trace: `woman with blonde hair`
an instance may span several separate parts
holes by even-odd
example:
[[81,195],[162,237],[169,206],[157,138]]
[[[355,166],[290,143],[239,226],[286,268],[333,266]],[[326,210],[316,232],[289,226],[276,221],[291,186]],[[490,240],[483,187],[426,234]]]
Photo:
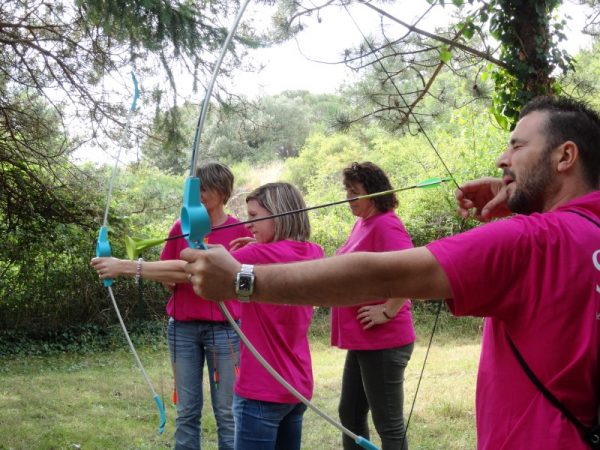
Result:
[[[300,450],[302,421],[306,406],[301,403],[275,380],[242,343],[240,354],[240,375],[234,387],[235,450]],[[313,389],[312,365],[307,334],[313,311],[312,307],[262,304],[242,302],[241,329],[265,359],[280,375],[306,398],[311,398]],[[309,241],[310,227],[307,212],[255,222],[248,225],[254,236],[255,241],[233,252],[233,257],[243,264],[244,269],[250,274],[252,270],[251,264],[283,263],[321,258],[324,254],[321,247]],[[293,210],[304,208],[305,204],[300,192],[289,183],[269,183],[258,188],[249,194],[246,199],[249,220]]]

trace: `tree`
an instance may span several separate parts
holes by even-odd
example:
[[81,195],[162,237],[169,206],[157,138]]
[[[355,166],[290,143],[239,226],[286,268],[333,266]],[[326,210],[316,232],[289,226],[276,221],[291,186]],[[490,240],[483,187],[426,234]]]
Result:
[[[336,113],[349,107],[342,97],[328,94],[315,95],[305,91],[288,91],[277,95],[261,97],[255,100],[240,97],[235,101],[214,106],[209,115],[204,129],[200,155],[202,159],[213,159],[229,163],[244,161],[261,163],[296,156],[312,130],[327,128],[334,123]],[[198,106],[188,103],[165,113],[172,117],[178,117],[172,127],[166,126],[164,118],[159,114],[152,130],[143,144],[143,156],[157,167],[173,174],[181,174],[189,168],[189,148],[199,112]]]
[[[71,220],[73,212],[67,210],[55,192],[66,187],[65,180],[55,166],[74,171],[67,158],[71,151],[86,142],[112,136],[115,132],[123,129],[126,104],[109,96],[119,75],[133,67],[138,74],[155,77],[156,86],[151,96],[160,104],[165,102],[164,92],[170,92],[174,103],[177,97],[176,69],[187,71],[196,86],[205,80],[212,69],[214,51],[222,45],[232,14],[238,6],[237,0],[195,3],[160,0],[61,0],[50,2],[39,0],[8,0],[3,3],[0,14],[0,205],[2,216],[10,218],[20,215],[24,220],[35,211],[50,219]],[[257,45],[251,28],[244,26],[238,34],[225,71],[234,63],[238,64],[244,47]]]
[[584,28],[584,32],[592,36],[596,37],[600,36],[600,2],[597,0],[580,0],[579,3],[589,6],[590,8],[589,12],[586,15],[586,22]]
[[[491,105],[494,116],[500,125],[506,129],[514,126],[521,106],[536,95],[557,93],[560,89],[555,77],[557,71],[567,71],[572,69],[570,56],[558,48],[558,43],[565,38],[563,31],[565,20],[554,20],[554,15],[561,0],[494,0],[486,2],[473,0],[428,0],[430,6],[415,23],[408,23],[400,19],[393,4],[385,3],[381,8],[373,2],[359,1],[362,10],[375,11],[381,18],[380,32],[375,36],[364,36],[364,43],[357,48],[347,49],[341,62],[354,69],[368,71],[372,81],[362,93],[363,102],[367,100],[371,109],[364,114],[363,118],[371,117],[395,123],[397,128],[420,130],[418,107],[426,97],[438,97],[444,88],[436,87],[436,80],[445,69],[463,76],[466,70],[477,75],[471,81],[473,98],[482,98],[480,87],[485,78],[491,76],[494,83]],[[287,12],[287,20],[281,27],[293,32],[304,27],[311,16],[320,20],[321,9],[341,5],[341,13],[357,14],[356,10],[350,11],[345,2],[328,1],[315,7],[298,1]],[[452,19],[447,27],[430,32],[419,25],[435,8],[444,7]],[[339,122],[341,127],[347,126],[353,119]],[[476,71],[469,70],[474,66],[478,67]],[[500,42],[499,47],[491,37]]]

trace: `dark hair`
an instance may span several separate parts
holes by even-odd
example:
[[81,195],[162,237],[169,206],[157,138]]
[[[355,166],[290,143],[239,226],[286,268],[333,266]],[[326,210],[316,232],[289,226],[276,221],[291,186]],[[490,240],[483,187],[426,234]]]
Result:
[[234,176],[230,169],[226,166],[217,162],[207,162],[197,167],[195,173],[196,177],[200,178],[201,184],[201,188],[217,192],[223,196],[223,203],[226,204],[231,196],[233,190]]
[[[384,191],[391,190],[392,186],[387,176],[381,168],[371,162],[361,162],[363,163],[353,162],[351,166],[343,170],[343,183],[345,187],[351,187],[356,183],[361,183],[368,194]],[[371,198],[378,211],[385,212],[395,209],[398,205],[398,201],[395,194],[393,193]]]
[[[246,198],[246,202],[253,200],[257,201],[260,206],[264,208],[272,214],[277,214],[300,209],[307,208],[300,191],[294,186],[288,183],[282,182],[264,184],[251,192]],[[292,214],[274,218],[275,230],[274,241],[289,239],[299,241],[305,241],[309,238],[311,230],[308,214],[305,211],[300,213]]]
[[547,113],[544,129],[549,150],[553,149],[567,141],[573,141],[578,147],[585,179],[590,186],[597,188],[600,181],[600,116],[585,103],[562,97],[543,96],[534,98],[522,108],[519,119],[533,112],[543,112]]

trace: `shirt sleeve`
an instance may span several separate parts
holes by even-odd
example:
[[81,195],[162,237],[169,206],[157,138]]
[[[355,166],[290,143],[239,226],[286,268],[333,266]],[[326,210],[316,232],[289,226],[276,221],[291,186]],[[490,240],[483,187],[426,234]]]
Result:
[[[176,239],[172,240],[167,240],[164,246],[160,256],[160,260],[168,260],[179,259],[179,247]],[[180,222],[176,221],[172,227],[169,233],[169,237],[177,236],[182,234],[181,229]]]
[[378,222],[377,226],[373,231],[375,235],[373,240],[375,248],[371,251],[380,252],[387,252],[413,248],[412,240],[409,235],[398,216],[394,215],[388,215],[385,220]]
[[441,265],[451,285],[452,297],[446,301],[454,315],[493,316],[498,318],[509,317],[520,312],[519,304],[522,298],[530,298],[538,283],[543,281],[543,252],[539,251],[544,245],[535,229],[518,217],[485,225],[454,236],[430,243],[427,247]]
[[248,244],[241,248],[231,253],[231,254],[239,263],[244,264],[260,264],[261,260],[260,252],[258,249],[258,245],[254,244]]

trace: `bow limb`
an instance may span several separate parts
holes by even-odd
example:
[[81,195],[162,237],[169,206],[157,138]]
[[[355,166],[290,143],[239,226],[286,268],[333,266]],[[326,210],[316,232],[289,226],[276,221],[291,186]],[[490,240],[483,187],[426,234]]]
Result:
[[[121,152],[129,132],[131,118],[135,110],[137,101],[139,94],[138,83],[134,73],[132,71],[131,75],[134,86],[134,95],[127,118],[126,125],[112,172],[107,195],[107,200],[104,215],[103,224],[99,231],[96,247],[96,257],[107,257],[111,256],[111,248],[108,237],[108,215],[110,207],[110,202],[112,190],[116,176]],[[131,351],[142,374],[151,391],[154,400],[159,411],[160,419],[158,432],[162,435],[166,422],[166,415],[163,403],[156,392],[150,379],[130,338],[129,334],[122,317],[112,289],[113,279],[106,279],[102,282],[107,289],[122,329]]]
[[203,241],[205,235],[211,231],[211,226],[209,217],[205,207],[200,200],[200,179],[194,176],[197,163],[198,152],[201,136],[208,110],[213,88],[222,62],[241,19],[250,0],[245,0],[240,8],[224,42],[217,60],[209,83],[206,90],[200,115],[197,124],[192,149],[192,154],[189,177],[185,180],[183,204],[180,217],[181,223],[182,233],[187,235],[188,244],[192,248],[200,248],[205,249]]
[[144,378],[151,391],[154,400],[159,411],[160,419],[158,433],[162,434],[164,430],[166,422],[166,414],[163,402],[155,390],[153,385],[130,338],[128,331],[123,320],[119,309],[111,286],[108,286],[108,290],[111,300],[129,347]]

